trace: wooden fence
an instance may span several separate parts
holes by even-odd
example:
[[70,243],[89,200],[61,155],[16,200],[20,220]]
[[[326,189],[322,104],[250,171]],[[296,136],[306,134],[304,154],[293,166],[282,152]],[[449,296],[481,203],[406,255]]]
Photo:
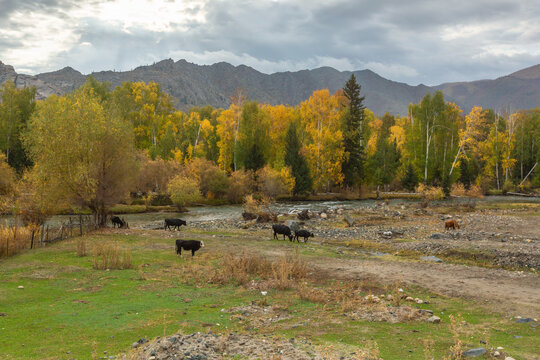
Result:
[[6,257],[11,256],[24,249],[39,247],[58,241],[72,237],[80,236],[98,228],[92,216],[86,215],[72,216],[61,222],[56,227],[45,223],[41,226],[32,226],[22,227],[17,224],[7,227],[2,227],[0,233],[0,257]]

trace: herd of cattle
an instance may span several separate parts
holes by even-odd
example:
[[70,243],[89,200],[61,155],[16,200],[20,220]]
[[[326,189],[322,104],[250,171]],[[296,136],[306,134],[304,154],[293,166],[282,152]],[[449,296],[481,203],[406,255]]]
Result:
[[[273,238],[277,240],[278,239],[277,235],[283,235],[283,240],[287,236],[291,242],[295,240],[300,243],[299,238],[303,238],[304,243],[308,241],[309,237],[314,237],[314,234],[304,229],[294,230],[294,236],[293,232],[289,226],[282,224],[275,224],[272,226],[273,234]],[[191,251],[193,256],[200,248],[204,247],[204,242],[196,240],[176,240],[176,251],[177,255],[181,255],[182,249],[186,251]],[[164,219],[164,230],[180,230],[180,226],[186,226],[187,222],[184,220],[176,218],[170,218],[168,219]],[[129,228],[128,224],[124,219],[117,216],[112,216],[111,220],[113,227],[124,228]]]
[[[294,234],[289,226],[282,224],[272,224],[273,235],[273,239],[279,240],[277,235],[283,235],[283,241],[287,236],[291,242],[295,240],[300,243],[299,238],[303,238],[303,242],[307,242],[310,237],[314,237],[314,234],[306,230],[302,229],[294,230]],[[204,247],[203,241],[193,240],[180,240],[176,240],[176,251],[177,255],[181,255],[182,249],[186,251],[191,251],[193,256],[200,248]],[[175,218],[164,219],[164,230],[180,230],[180,226],[186,226],[187,222],[184,220]],[[111,220],[113,227],[126,228],[130,227],[124,219],[114,215]],[[452,219],[445,222],[445,230],[451,229],[459,229],[460,227],[459,223],[455,220]]]

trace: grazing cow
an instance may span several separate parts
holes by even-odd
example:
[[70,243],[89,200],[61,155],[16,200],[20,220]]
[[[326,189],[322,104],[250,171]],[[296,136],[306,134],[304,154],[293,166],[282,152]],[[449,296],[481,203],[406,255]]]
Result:
[[297,230],[299,231],[295,231],[294,239],[298,242],[299,242],[299,237],[300,237],[304,238],[304,242],[307,242],[309,237],[314,237],[314,234],[306,230]]
[[176,239],[176,251],[177,255],[181,256],[181,252],[183,248],[184,250],[188,251],[191,250],[192,254],[192,258],[193,257],[196,251],[205,246],[203,241],[193,240],[182,240],[178,239],[177,241]]
[[185,226],[187,225],[186,221],[179,219],[165,219],[165,225],[164,229],[171,229],[171,227],[174,229],[179,230],[180,226],[184,225]]
[[111,219],[111,221],[113,225],[113,227],[116,227],[117,224],[119,229],[125,227],[126,223],[126,222],[119,217],[117,216],[113,216]]
[[451,228],[455,230],[456,228],[459,229],[460,227],[459,223],[455,220],[454,219],[450,219],[450,220],[445,221],[445,230],[449,230]]
[[293,239],[293,237],[291,233],[291,229],[288,226],[280,224],[275,224],[272,226],[274,239],[278,240],[277,239],[277,234],[281,234],[283,235],[283,239],[285,240],[285,236],[287,236],[291,242]]

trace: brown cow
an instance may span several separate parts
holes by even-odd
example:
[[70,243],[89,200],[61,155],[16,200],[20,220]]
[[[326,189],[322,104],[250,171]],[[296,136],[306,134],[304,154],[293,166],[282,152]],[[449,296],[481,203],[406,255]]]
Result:
[[456,228],[459,229],[460,227],[459,223],[455,220],[454,219],[450,219],[450,220],[445,221],[445,230],[449,230],[451,228],[455,230]]

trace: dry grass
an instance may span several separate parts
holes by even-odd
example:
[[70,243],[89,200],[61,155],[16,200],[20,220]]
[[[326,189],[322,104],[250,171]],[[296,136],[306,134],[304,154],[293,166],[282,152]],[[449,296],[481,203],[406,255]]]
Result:
[[452,185],[451,195],[458,196],[467,197],[482,198],[483,196],[482,190],[478,186],[472,185],[467,190],[464,185],[460,183],[456,183]]
[[[11,256],[25,249],[30,247],[32,231],[31,227],[6,226],[0,225],[0,257],[4,257]],[[37,234],[34,240],[37,241]]]
[[78,257],[83,257],[87,256],[87,251],[86,240],[82,238],[78,238],[76,243],[77,247],[76,252]]
[[235,282],[239,284],[244,285],[256,278],[268,280],[271,287],[279,289],[288,289],[294,287],[298,280],[305,278],[307,275],[307,267],[304,260],[299,257],[298,254],[280,257],[277,261],[272,262],[262,256],[246,252],[237,255],[230,253],[225,255],[219,268],[213,275],[211,282],[218,283],[222,283]]
[[122,250],[117,243],[113,244],[96,244],[93,249],[93,268],[97,270],[114,269],[128,269],[132,267],[131,251],[127,250]]

